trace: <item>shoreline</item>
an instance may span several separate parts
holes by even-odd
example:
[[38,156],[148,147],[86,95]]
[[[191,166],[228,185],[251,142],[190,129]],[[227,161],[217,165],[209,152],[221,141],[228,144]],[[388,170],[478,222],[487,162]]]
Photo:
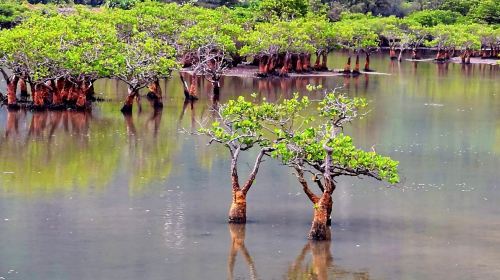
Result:
[[[490,58],[482,59],[484,58],[471,57],[470,60],[470,64],[468,65],[475,64],[480,64],[491,65],[496,66],[494,65],[500,66],[500,59],[494,59]],[[458,64],[462,64],[461,58],[459,57],[454,57],[450,59],[450,62]]]
[[[341,73],[342,69],[334,69],[326,71],[313,71],[301,73],[288,73],[288,75],[284,77],[276,75],[271,75],[267,77],[263,78],[257,76],[258,71],[258,67],[256,66],[242,64],[235,67],[229,69],[223,76],[230,77],[252,78],[263,79],[267,78],[269,79],[296,78],[319,77],[332,77],[353,76],[357,76],[352,74],[347,74]],[[383,72],[371,71],[360,71],[358,75],[364,74],[375,75],[384,75],[389,76],[392,74]],[[178,72],[191,74],[194,72],[187,68],[183,68]]]
[[[345,74],[341,72],[344,69],[333,69],[326,71],[313,71],[302,73],[288,73],[288,75],[284,77],[273,75],[266,77],[271,79],[292,78],[322,77],[357,76],[352,74]],[[223,76],[231,77],[252,78],[261,78],[257,76],[258,70],[258,66],[256,66],[245,64],[241,64],[237,66],[229,69]],[[415,60],[407,58],[403,61],[412,62],[421,62],[446,63],[462,64],[461,57],[454,57],[449,60],[442,62],[435,61],[435,58],[427,58]],[[471,58],[470,63],[464,65],[471,65],[475,64],[482,65],[500,66],[497,61],[500,61],[500,60],[494,59]],[[391,76],[392,74],[383,72],[371,71],[361,71],[357,75],[365,74],[368,75],[380,75]],[[193,72],[188,68],[182,68],[178,72],[192,74]]]

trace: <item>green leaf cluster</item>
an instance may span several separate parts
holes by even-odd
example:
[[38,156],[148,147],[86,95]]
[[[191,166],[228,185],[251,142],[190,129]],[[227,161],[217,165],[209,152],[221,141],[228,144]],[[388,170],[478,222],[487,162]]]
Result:
[[[199,133],[209,136],[212,142],[220,143],[227,146],[240,145],[245,150],[257,144],[262,147],[271,147],[270,156],[279,160],[284,164],[292,166],[299,166],[303,169],[311,169],[321,173],[325,172],[328,149],[332,149],[332,161],[329,167],[333,177],[342,176],[367,176],[393,183],[399,182],[398,162],[378,154],[374,151],[365,151],[356,147],[351,137],[346,135],[341,132],[344,125],[363,116],[362,112],[367,106],[367,102],[362,98],[350,98],[344,95],[332,92],[325,94],[321,100],[312,100],[306,96],[300,96],[296,93],[291,99],[285,99],[277,103],[271,103],[266,101],[259,103],[248,101],[243,97],[230,101],[222,106],[218,111],[219,117],[208,127],[200,129]],[[305,112],[315,107],[316,113],[316,118]]]

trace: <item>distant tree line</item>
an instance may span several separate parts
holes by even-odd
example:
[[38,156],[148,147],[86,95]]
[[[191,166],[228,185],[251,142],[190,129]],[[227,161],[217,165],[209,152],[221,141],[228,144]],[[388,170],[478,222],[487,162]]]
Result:
[[[206,8],[190,4],[162,3],[147,1],[133,4],[125,10],[110,6],[96,9],[80,5],[70,7],[9,3],[11,22],[4,23],[4,27],[15,27],[0,30],[0,67],[14,71],[12,76],[2,71],[2,75],[7,84],[7,95],[2,97],[10,108],[18,107],[16,93],[18,84],[24,94],[21,99],[27,99],[27,84],[30,89],[34,108],[64,108],[68,107],[87,108],[93,92],[92,82],[100,78],[117,78],[129,84],[129,92],[122,111],[131,112],[133,101],[139,99],[139,90],[148,86],[157,108],[162,106],[162,95],[157,81],[169,77],[172,71],[181,68],[187,68],[194,74],[183,79],[184,91],[187,98],[196,99],[197,76],[205,77],[213,86],[215,95],[218,91],[220,78],[228,68],[246,62],[258,66],[257,75],[263,77],[278,75],[287,76],[289,72],[299,73],[329,70],[327,61],[330,53],[336,49],[348,50],[349,56],[343,69],[337,70],[346,74],[358,75],[362,71],[370,71],[370,55],[382,47],[388,47],[391,59],[401,60],[404,51],[411,51],[411,58],[419,59],[418,49],[424,46],[436,49],[436,60],[445,61],[453,57],[460,56],[464,64],[470,63],[470,57],[498,58],[500,51],[500,27],[487,24],[456,12],[439,10],[426,10],[415,12],[404,18],[376,16],[369,14],[343,12],[335,22],[330,18],[320,2],[315,6],[301,0],[268,1],[263,0],[246,7],[229,7]],[[360,66],[360,56],[365,56],[364,67]]]
[[[417,11],[430,10],[439,10],[455,12],[464,16],[469,16],[487,23],[496,24],[500,23],[500,0],[276,0],[170,0],[155,0],[160,2],[184,4],[187,3],[208,7],[229,6],[227,7],[238,6],[246,7],[267,6],[288,6],[300,13],[308,8],[314,12],[319,12],[328,13],[332,19],[337,19],[342,12],[361,13],[370,13],[375,15],[403,17]],[[6,0],[6,2],[16,2],[18,3],[27,2],[31,4],[49,4],[64,5],[71,4],[97,6],[105,5],[113,7],[130,8],[135,4],[145,0]],[[5,12],[5,7],[0,6],[0,15]]]

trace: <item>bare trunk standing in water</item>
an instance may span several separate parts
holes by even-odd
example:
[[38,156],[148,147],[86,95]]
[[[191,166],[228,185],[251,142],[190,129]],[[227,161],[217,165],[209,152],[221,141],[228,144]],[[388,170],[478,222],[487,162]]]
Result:
[[2,68],[0,68],[0,72],[2,75],[7,85],[7,105],[9,109],[18,109],[19,105],[17,104],[17,100],[16,93],[19,80],[19,77],[13,74],[10,78],[7,74]]
[[370,53],[368,52],[366,52],[366,57],[364,69],[365,72],[370,72],[374,71],[370,68]]
[[152,104],[155,109],[158,109],[163,108],[163,104],[162,91],[159,81],[159,79],[155,79],[153,82],[148,85],[149,92],[147,96],[153,102]]
[[129,85],[128,88],[128,94],[126,98],[123,106],[121,110],[122,113],[127,114],[133,113],[132,112],[132,111],[134,100],[139,99],[139,89],[131,85]]
[[230,148],[231,155],[232,159],[231,164],[231,174],[232,196],[232,201],[231,206],[229,211],[228,220],[231,223],[246,223],[246,198],[247,194],[251,187],[255,179],[261,163],[263,156],[270,150],[265,148],[260,151],[256,159],[252,170],[247,180],[242,187],[240,186],[237,168],[237,164],[238,158],[242,148],[237,146],[235,150]]
[[349,53],[349,58],[348,56],[347,62],[344,68],[343,73],[346,74],[350,74],[351,72],[351,56]]
[[[329,168],[325,168],[324,179],[325,182],[322,194],[318,201],[314,206],[314,213],[312,225],[309,233],[308,238],[314,240],[330,240],[331,238],[329,226],[331,223],[331,214],[333,202],[332,201],[332,194],[335,189],[335,187],[331,173]],[[324,147],[327,152],[325,160],[325,166],[332,166],[332,157],[333,149],[325,145]]]
[[352,72],[353,75],[359,75],[360,73],[360,64],[359,53],[356,54],[355,66]]
[[389,51],[389,55],[391,60],[395,60],[397,59],[396,50],[395,52],[395,47],[391,47]]

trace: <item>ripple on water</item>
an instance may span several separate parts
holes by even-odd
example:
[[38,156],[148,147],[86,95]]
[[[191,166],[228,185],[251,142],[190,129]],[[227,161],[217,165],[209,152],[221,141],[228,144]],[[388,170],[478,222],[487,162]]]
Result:
[[184,249],[185,237],[185,226],[184,209],[185,205],[182,191],[177,191],[173,192],[168,192],[165,198],[166,208],[164,212],[164,235],[165,245],[169,248],[177,249],[180,250]]

